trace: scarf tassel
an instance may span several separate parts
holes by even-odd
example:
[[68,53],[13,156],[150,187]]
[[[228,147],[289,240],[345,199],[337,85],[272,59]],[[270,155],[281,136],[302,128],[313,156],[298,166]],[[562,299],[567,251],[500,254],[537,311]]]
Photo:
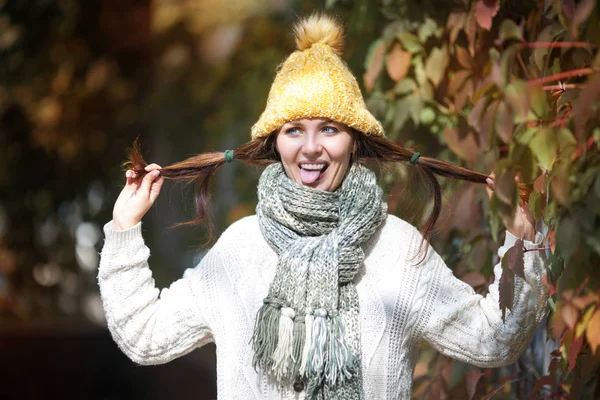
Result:
[[309,378],[316,377],[321,377],[323,373],[325,365],[325,354],[328,336],[327,319],[327,311],[324,309],[316,309],[314,313],[312,332],[312,342],[307,365],[307,374]]
[[263,306],[259,310],[256,317],[255,328],[254,333],[252,338],[254,354],[253,363],[255,370],[259,367],[266,371],[272,364],[272,357],[277,346],[278,336],[278,329],[280,317],[279,309],[280,305],[265,299]]
[[301,314],[302,315],[297,315],[294,321],[293,334],[293,338],[292,363],[292,373],[291,375],[294,379],[303,377],[301,373],[300,375],[300,371],[302,360],[303,350],[306,340],[305,336],[306,332],[305,325],[305,316]]
[[327,361],[325,367],[325,377],[328,383],[332,386],[351,378],[356,375],[355,366],[355,359],[351,349],[345,337],[345,332],[342,317],[338,312],[331,319],[329,326],[329,337],[327,357]]
[[294,323],[295,313],[293,309],[288,307],[283,307],[281,310],[281,315],[279,321],[279,336],[277,346],[272,357],[273,364],[272,369],[279,381],[281,381],[285,378],[290,378],[290,370],[292,366],[293,338]]
[[299,374],[301,377],[306,375],[307,366],[309,358],[313,339],[312,334],[313,323],[314,319],[312,310],[309,306],[306,311],[305,320],[305,338],[300,364]]

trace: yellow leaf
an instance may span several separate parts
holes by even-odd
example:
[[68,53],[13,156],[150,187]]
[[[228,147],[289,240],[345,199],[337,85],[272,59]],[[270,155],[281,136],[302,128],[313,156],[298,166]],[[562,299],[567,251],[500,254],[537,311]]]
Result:
[[594,312],[596,308],[594,307],[589,307],[584,313],[582,317],[575,327],[575,337],[579,337],[585,332],[587,327],[589,323],[589,321]]
[[596,309],[588,324],[586,331],[586,338],[591,349],[595,355],[597,350],[600,343],[600,309]]

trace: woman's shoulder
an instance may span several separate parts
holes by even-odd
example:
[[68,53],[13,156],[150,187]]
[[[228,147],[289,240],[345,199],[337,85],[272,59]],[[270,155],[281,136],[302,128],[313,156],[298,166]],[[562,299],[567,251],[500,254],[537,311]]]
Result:
[[381,233],[386,236],[391,235],[397,238],[405,236],[409,238],[419,232],[417,228],[405,220],[399,217],[392,214],[387,214],[386,218],[380,229]]
[[378,231],[366,242],[365,251],[367,257],[367,261],[386,260],[386,265],[391,259],[398,260],[407,257],[413,242],[418,241],[420,234],[417,228],[403,219],[389,213]]
[[260,229],[257,216],[255,215],[251,215],[242,218],[234,222],[228,227],[225,230],[221,235],[219,240],[227,239],[225,240],[233,239],[237,237],[243,237],[247,239],[254,238],[255,234],[260,233]]

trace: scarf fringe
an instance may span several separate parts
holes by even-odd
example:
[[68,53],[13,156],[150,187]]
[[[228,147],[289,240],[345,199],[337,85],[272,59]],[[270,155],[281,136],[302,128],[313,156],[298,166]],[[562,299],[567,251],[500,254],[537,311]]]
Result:
[[295,313],[293,309],[288,307],[284,307],[280,309],[281,315],[279,321],[279,334],[277,346],[272,357],[273,364],[272,369],[279,381],[283,381],[286,378],[290,378],[290,371],[292,366],[293,340],[294,321]]
[[254,354],[253,363],[254,368],[260,367],[264,370],[268,370],[272,364],[272,357],[277,347],[278,335],[277,335],[280,317],[279,307],[278,304],[273,304],[265,298],[264,304],[257,313],[254,333],[252,338]]
[[327,313],[325,309],[317,309],[314,313],[312,332],[312,337],[313,337],[307,368],[307,375],[310,377],[320,377],[323,373],[325,365],[325,354],[328,337],[327,318]]
[[325,378],[328,383],[333,386],[353,377],[356,373],[355,368],[355,360],[351,349],[345,337],[345,333],[343,321],[341,315],[337,314],[331,318],[331,322],[328,327],[330,329],[329,334],[329,343],[327,355],[327,360],[325,368]]
[[292,366],[291,376],[294,378],[301,378],[300,370],[301,366],[303,350],[306,339],[305,338],[306,331],[305,326],[305,315],[297,315],[294,321],[293,333],[293,337]]
[[299,376],[305,376],[311,348],[312,344],[312,330],[314,319],[311,308],[307,308],[305,319],[305,338],[299,372]]

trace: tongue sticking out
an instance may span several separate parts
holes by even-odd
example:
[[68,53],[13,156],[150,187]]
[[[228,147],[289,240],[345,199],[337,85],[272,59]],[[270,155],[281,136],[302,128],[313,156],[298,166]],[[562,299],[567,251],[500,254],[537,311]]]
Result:
[[300,174],[303,185],[307,185],[311,184],[316,181],[319,177],[321,173],[321,170],[308,170],[301,168],[300,169]]

